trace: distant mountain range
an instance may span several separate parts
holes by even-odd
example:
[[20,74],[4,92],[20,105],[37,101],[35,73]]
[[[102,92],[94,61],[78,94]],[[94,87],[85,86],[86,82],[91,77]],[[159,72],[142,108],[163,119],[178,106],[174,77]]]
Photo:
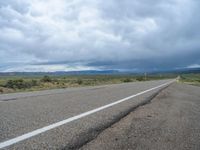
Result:
[[[0,76],[33,76],[50,75],[58,75],[56,76],[65,75],[112,75],[117,74],[115,75],[124,74],[144,74],[145,72],[145,71],[139,71],[141,72],[131,71],[127,71],[109,70],[88,70],[84,71],[66,71],[48,72],[0,72]],[[151,71],[146,71],[146,72],[146,73],[150,74],[171,73],[179,74],[184,73],[200,73],[200,68],[185,68],[183,69],[177,69],[169,70]]]
[[103,71],[95,70],[88,70],[84,71],[64,71],[48,72],[0,72],[0,75],[3,76],[16,76],[14,75],[18,76],[16,75],[23,76],[28,76],[35,75],[33,76],[48,75],[59,75],[57,76],[62,75],[99,75],[97,74],[101,75],[106,74],[104,75],[115,74],[119,74],[120,72],[116,70],[101,70]]

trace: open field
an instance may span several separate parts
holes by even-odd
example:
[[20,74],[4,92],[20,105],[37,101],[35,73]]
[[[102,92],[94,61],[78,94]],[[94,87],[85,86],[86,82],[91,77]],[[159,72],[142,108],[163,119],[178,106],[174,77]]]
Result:
[[193,73],[189,74],[184,74],[180,76],[180,80],[178,81],[185,83],[193,85],[200,86],[200,74],[199,73],[195,74],[191,74]]
[[145,77],[145,75],[77,75],[57,76],[6,76],[0,76],[0,93],[9,93],[27,91],[32,91],[49,89],[64,88],[72,87],[93,86],[98,85],[113,84],[131,82],[141,81],[156,80],[172,78],[176,78],[176,75],[173,75],[169,74],[167,75],[149,75]]

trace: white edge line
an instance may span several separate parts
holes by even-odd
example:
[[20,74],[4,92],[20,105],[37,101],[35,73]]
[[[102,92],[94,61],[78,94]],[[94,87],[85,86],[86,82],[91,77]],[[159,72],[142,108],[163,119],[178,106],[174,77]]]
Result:
[[166,85],[168,85],[175,81],[176,80],[172,80],[172,81],[165,83],[161,85],[155,87],[138,93],[122,99],[117,101],[100,107],[86,112],[69,118],[47,126],[35,130],[22,135],[6,141],[0,143],[0,149],[3,148],[10,146],[14,144],[30,138],[37,135],[45,132],[52,129],[56,128],[60,126],[76,120],[84,117],[97,112],[110,107],[123,102],[135,97],[151,91],[157,89]]

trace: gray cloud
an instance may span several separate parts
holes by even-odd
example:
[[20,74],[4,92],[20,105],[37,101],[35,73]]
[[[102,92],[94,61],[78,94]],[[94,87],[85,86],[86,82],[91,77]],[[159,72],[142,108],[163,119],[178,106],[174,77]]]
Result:
[[156,0],[152,1],[146,0],[125,0],[121,1],[117,0],[111,0],[107,1],[99,0],[88,0],[84,1],[78,0],[69,1],[61,0],[8,0],[0,2],[0,71],[46,71],[88,69],[123,69],[134,70],[169,69],[185,67],[200,64],[200,60],[198,56],[200,56],[200,30],[198,30],[200,23],[200,12],[198,8],[200,4],[199,0]]

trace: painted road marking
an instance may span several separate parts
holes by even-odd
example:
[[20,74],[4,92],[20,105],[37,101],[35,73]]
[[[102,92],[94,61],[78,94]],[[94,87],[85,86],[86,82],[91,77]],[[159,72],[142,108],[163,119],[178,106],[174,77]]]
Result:
[[117,101],[100,107],[86,112],[64,120],[52,124],[39,129],[37,129],[35,130],[22,135],[6,141],[0,143],[0,148],[4,148],[12,145],[17,143],[28,139],[32,137],[40,134],[50,130],[58,127],[71,122],[87,116],[97,112],[105,109],[115,105],[131,99],[132,98],[133,98],[146,93],[151,91],[162,87],[170,84],[177,80],[172,80],[172,81],[165,83],[161,85],[155,87],[138,93],[122,99]]

